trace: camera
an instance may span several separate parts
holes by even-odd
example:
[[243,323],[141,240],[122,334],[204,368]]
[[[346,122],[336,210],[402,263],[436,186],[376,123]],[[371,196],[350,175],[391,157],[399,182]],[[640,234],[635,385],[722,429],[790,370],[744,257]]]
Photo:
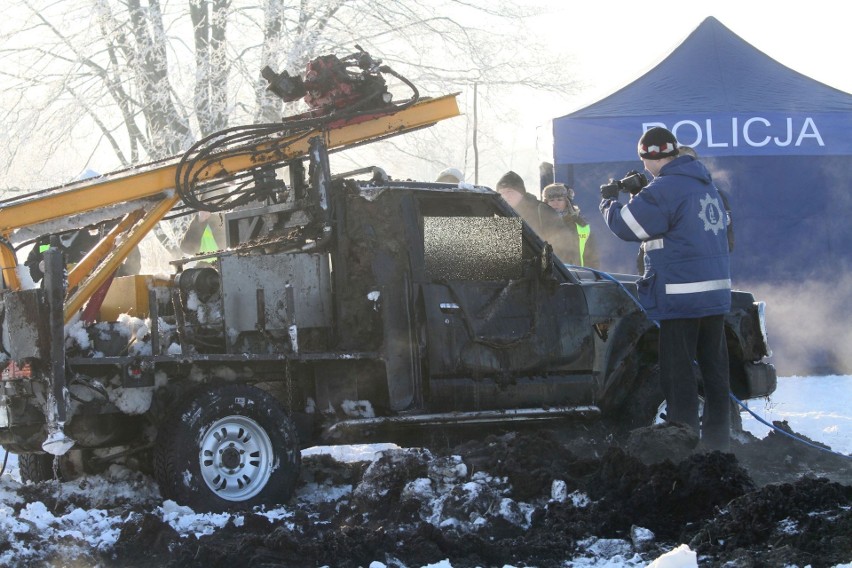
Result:
[[617,188],[617,190],[635,195],[643,188],[648,185],[648,180],[644,173],[633,170],[624,175],[626,176],[619,180],[610,180],[609,183],[601,186],[601,191],[603,192],[605,188]]

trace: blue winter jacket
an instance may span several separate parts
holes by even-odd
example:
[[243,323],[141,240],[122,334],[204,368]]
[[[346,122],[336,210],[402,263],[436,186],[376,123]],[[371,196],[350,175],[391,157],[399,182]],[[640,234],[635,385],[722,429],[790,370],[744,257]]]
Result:
[[731,305],[731,284],[725,213],[720,196],[703,164],[690,156],[680,156],[663,166],[659,175],[624,206],[613,198],[601,201],[600,208],[611,231],[625,241],[641,241],[644,253],[645,273],[638,283],[639,300],[651,318],[657,320],[700,317],[728,313]]

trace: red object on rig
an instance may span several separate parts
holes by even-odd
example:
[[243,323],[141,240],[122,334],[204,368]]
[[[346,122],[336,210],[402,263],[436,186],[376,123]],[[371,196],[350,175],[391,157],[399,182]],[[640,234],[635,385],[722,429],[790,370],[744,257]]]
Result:
[[318,57],[308,63],[304,78],[289,75],[286,71],[278,74],[268,67],[262,69],[262,75],[269,83],[268,89],[287,102],[304,99],[314,115],[326,114],[336,110],[363,104],[363,110],[380,108],[389,104],[392,98],[389,92],[384,78],[380,73],[380,61],[373,60],[367,52],[361,51],[341,59],[334,55],[327,55]]

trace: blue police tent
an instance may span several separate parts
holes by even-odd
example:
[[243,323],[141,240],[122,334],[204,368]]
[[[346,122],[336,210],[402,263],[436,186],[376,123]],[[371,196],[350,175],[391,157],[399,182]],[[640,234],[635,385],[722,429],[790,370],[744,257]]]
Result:
[[[770,311],[803,321],[801,316],[814,295],[834,294],[837,304],[823,311],[828,317],[846,320],[852,311],[852,292],[844,277],[852,262],[852,96],[785,67],[743,40],[713,17],[708,17],[664,60],[640,78],[602,100],[553,121],[555,179],[575,188],[578,204],[590,220],[600,252],[603,270],[635,273],[637,246],[611,236],[598,212],[599,186],[611,178],[619,179],[632,169],[643,169],[636,152],[636,143],[644,130],[658,124],[672,130],[681,144],[694,147],[721,189],[728,191],[733,212],[736,242],[732,260],[732,275],[735,287],[780,296],[770,300]],[[829,330],[830,322],[806,335],[792,333],[776,319],[775,330],[784,345],[798,344],[797,357],[779,372],[852,371],[852,353],[846,353],[852,334],[845,330]],[[804,345],[817,334],[833,335],[833,345]]]

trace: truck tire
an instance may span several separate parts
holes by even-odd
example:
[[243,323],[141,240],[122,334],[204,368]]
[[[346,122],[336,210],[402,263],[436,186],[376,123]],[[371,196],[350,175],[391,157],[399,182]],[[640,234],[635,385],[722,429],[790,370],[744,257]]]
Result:
[[188,506],[199,512],[244,510],[259,505],[272,505],[285,503],[293,493],[298,477],[300,465],[300,451],[295,428],[291,420],[272,395],[256,387],[234,384],[195,392],[178,404],[160,429],[154,449],[154,471],[163,497]]
[[55,456],[47,453],[22,453],[18,455],[18,464],[22,482],[31,482],[35,483],[57,479],[61,481],[63,477],[59,471],[55,477],[53,467]]
[[660,414],[664,409],[665,398],[660,385],[660,372],[658,364],[641,371],[639,377],[630,394],[623,404],[616,419],[618,424],[628,430],[652,425],[660,419]]

